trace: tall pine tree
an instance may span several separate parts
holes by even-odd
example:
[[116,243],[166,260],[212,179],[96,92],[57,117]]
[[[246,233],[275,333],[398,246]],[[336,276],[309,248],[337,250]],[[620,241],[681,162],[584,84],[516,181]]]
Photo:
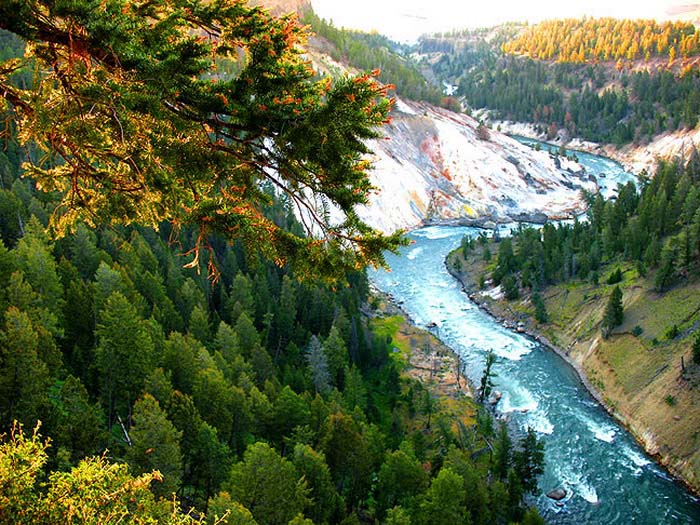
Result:
[[604,337],[607,337],[614,328],[622,324],[624,314],[622,300],[623,294],[618,284],[613,288],[604,312],[602,325]]

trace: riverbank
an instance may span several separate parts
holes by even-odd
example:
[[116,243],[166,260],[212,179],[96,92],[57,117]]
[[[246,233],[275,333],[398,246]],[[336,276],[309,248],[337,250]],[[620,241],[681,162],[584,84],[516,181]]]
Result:
[[391,296],[373,288],[371,292],[371,307],[365,311],[365,315],[369,318],[374,334],[391,341],[393,358],[399,362],[402,375],[418,382],[429,391],[432,397],[438,401],[442,413],[465,424],[474,424],[477,406],[473,396],[474,388],[470,381],[461,372],[461,362],[459,356],[430,332],[415,325],[407,314]]
[[[472,301],[502,324],[531,337],[556,353],[575,370],[582,384],[605,409],[628,430],[649,454],[672,475],[698,495],[700,488],[700,458],[698,429],[700,425],[699,404],[700,371],[688,366],[684,374],[678,374],[680,359],[689,348],[681,336],[675,341],[661,342],[669,318],[681,323],[680,330],[690,332],[697,320],[695,312],[700,306],[700,301],[692,298],[700,292],[700,286],[692,288],[682,300],[680,296],[650,297],[641,281],[630,270],[627,275],[625,299],[626,321],[608,340],[601,339],[599,322],[608,296],[592,285],[551,287],[541,292],[550,314],[550,322],[542,325],[534,319],[534,309],[527,300],[506,301],[499,290],[486,280],[495,262],[484,260],[481,246],[466,260],[454,251],[446,261],[447,270],[460,282]],[[495,254],[498,248],[491,244],[490,251]],[[685,355],[685,363],[690,363],[689,355]],[[482,290],[479,286],[479,280],[485,283]]]
[[506,121],[494,121],[492,125],[508,135],[513,136],[518,136],[539,141],[557,148],[563,146],[570,151],[578,151],[606,157],[611,159],[618,163],[627,171],[637,174],[644,170],[652,173],[659,157],[666,156],[652,148],[654,154],[646,155],[648,147],[637,147],[630,145],[619,148],[611,144],[605,144],[584,140],[577,137],[571,138],[566,134],[561,133],[554,137],[548,138],[546,133],[540,133],[534,124]]
[[649,143],[641,145],[628,144],[618,147],[612,144],[605,144],[588,141],[576,137],[571,138],[565,133],[560,132],[557,136],[550,139],[533,124],[527,123],[493,120],[491,126],[506,134],[520,136],[552,144],[555,148],[563,145],[569,150],[575,150],[603,156],[613,159],[625,168],[629,172],[638,174],[645,170],[650,174],[654,172],[659,159],[671,159],[675,157],[688,157],[692,149],[700,144],[700,129],[680,130],[660,134],[654,137]]

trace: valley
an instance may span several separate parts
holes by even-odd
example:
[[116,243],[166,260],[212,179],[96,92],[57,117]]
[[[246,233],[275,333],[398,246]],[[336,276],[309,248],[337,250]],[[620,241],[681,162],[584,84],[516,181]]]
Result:
[[379,32],[348,29],[314,12],[321,0],[150,0],[7,0],[0,5],[0,367],[0,523],[162,523],[168,525],[511,525],[696,524],[700,518],[700,375],[700,30],[690,21],[696,8],[681,5],[641,20],[642,6],[627,5],[624,18],[593,16],[596,2],[579,6],[581,17],[562,16],[563,5],[527,4],[532,17],[478,29],[457,3],[446,13],[394,0],[366,7],[335,2],[324,5],[394,27],[409,20],[423,31],[449,13],[457,28],[395,41]]
[[[501,395],[495,410],[520,432],[532,427],[545,442],[546,465],[541,481],[542,492],[534,499],[548,524],[606,524],[624,515],[624,521],[651,525],[679,523],[690,524],[700,519],[700,511],[694,498],[653,463],[626,431],[615,423],[583,387],[573,369],[556,355],[535,340],[502,325],[468,298],[461,285],[443,266],[444,257],[459,245],[464,235],[476,238],[481,230],[465,227],[427,227],[409,234],[416,243],[402,250],[401,257],[389,257],[391,272],[372,272],[370,278],[381,289],[399,301],[417,325],[428,328],[460,355],[467,376],[477,385],[483,371],[485,351],[492,350],[496,355],[494,387]],[[543,493],[562,487],[566,493],[565,499],[557,503]]]

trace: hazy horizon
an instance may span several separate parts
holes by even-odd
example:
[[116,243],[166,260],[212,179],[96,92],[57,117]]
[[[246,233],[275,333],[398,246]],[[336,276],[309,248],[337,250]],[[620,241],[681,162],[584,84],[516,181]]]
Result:
[[532,0],[526,3],[516,0],[491,0],[475,9],[471,4],[445,0],[434,0],[427,2],[420,0],[356,0],[352,3],[335,0],[311,0],[314,11],[320,16],[333,21],[336,26],[367,31],[375,30],[398,41],[414,41],[422,34],[468,28],[483,27],[514,21],[536,22],[549,18],[579,17],[583,16],[629,18],[677,19],[679,15],[688,10],[700,13],[700,4],[692,1],[670,0],[641,1],[637,0],[589,0],[583,4],[579,2],[565,3],[558,0]]

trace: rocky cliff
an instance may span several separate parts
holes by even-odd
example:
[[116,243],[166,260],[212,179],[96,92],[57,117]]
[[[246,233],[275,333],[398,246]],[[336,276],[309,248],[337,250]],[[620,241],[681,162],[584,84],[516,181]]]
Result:
[[[367,223],[384,232],[417,227],[427,222],[469,219],[485,221],[532,220],[567,217],[584,211],[580,189],[595,191],[596,186],[581,169],[579,165],[562,158],[555,158],[544,152],[537,152],[498,132],[489,130],[477,133],[478,122],[471,117],[425,104],[398,100],[392,114],[392,123],[383,128],[384,138],[370,142],[374,164],[372,182],[378,190],[371,198],[369,205],[357,211]],[[328,55],[333,44],[319,37],[311,37],[305,54],[319,75],[339,76],[358,73],[352,68],[333,59]],[[293,11],[300,12],[309,5],[308,0],[254,0],[276,14]]]
[[426,222],[466,219],[505,221],[513,219],[538,220],[568,216],[582,212],[584,208],[580,189],[595,191],[596,186],[576,163],[534,150],[494,130],[478,131],[478,122],[470,117],[424,104],[398,101],[392,115],[392,123],[385,127],[385,139],[372,142],[374,166],[372,180],[378,191],[371,199],[370,205],[360,210],[361,218],[382,231],[416,227]]

